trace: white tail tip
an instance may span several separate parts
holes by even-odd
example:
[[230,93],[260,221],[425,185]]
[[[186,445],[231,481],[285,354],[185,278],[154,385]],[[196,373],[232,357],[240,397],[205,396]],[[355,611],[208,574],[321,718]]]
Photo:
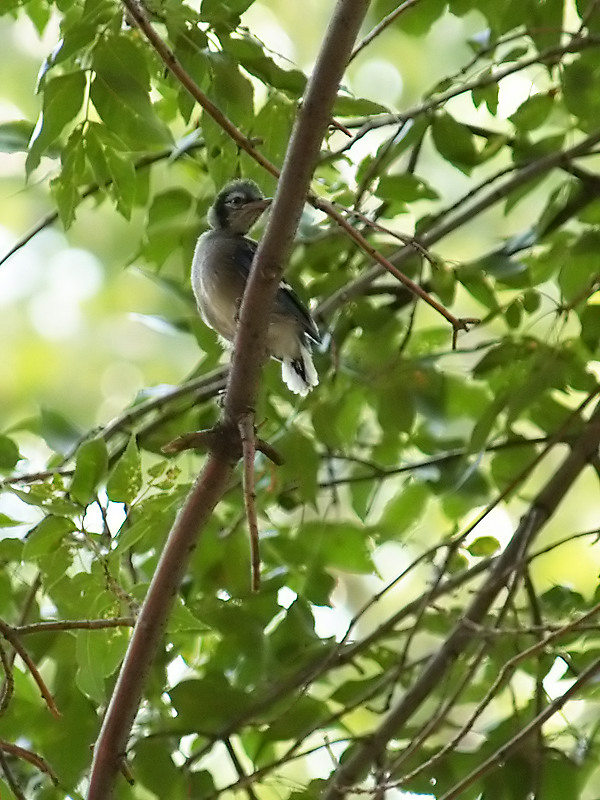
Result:
[[301,396],[306,396],[309,391],[318,384],[318,375],[314,366],[310,350],[303,343],[300,347],[300,356],[295,359],[284,358],[282,365],[282,376],[285,383],[292,392]]

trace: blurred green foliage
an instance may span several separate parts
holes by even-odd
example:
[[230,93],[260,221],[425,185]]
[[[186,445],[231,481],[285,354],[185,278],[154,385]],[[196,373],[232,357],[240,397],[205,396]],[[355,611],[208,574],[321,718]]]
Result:
[[[417,2],[381,25],[397,3],[373,1],[366,31],[382,25],[351,62],[313,184],[316,193],[334,202],[365,237],[455,316],[481,319],[452,349],[452,327],[389,275],[367,277],[373,261],[326,216],[306,207],[286,277],[312,299],[327,345],[315,355],[321,385],[304,401],[289,395],[273,362],[265,367],[259,410],[260,434],[286,458],[277,470],[259,455],[256,470],[262,565],[262,591],[251,594],[243,496],[236,482],[211,518],[182,586],[127,751],[135,786],[120,781],[119,798],[322,797],[324,778],[378,723],[447,635],[532,496],[558,463],[554,451],[535,475],[527,468],[548,442],[571,442],[586,422],[574,409],[597,388],[600,323],[598,248],[600,11],[594,2]],[[0,157],[5,252],[40,219],[39,231],[0,266],[3,339],[0,528],[0,616],[16,633],[55,699],[62,718],[52,718],[26,665],[2,639],[1,798],[84,797],[91,751],[139,607],[170,529],[203,456],[165,457],[161,448],[178,435],[214,424],[228,356],[197,317],[189,284],[190,257],[216,189],[237,174],[252,177],[271,195],[275,181],[197,105],[115,0],[0,0]],[[580,688],[583,713],[558,715],[518,753],[502,758],[503,746],[598,655],[597,623],[574,624],[598,602],[598,488],[589,469],[537,545],[516,585],[490,614],[444,685],[432,688],[426,715],[417,716],[374,767],[369,782],[442,797],[495,752],[499,763],[464,790],[464,798],[594,798],[599,791],[595,685]],[[200,89],[279,168],[332,3],[148,2],[152,24]],[[570,628],[508,669],[509,662],[564,624]],[[505,500],[464,538],[459,535],[504,492]],[[44,759],[35,763],[10,749],[13,743]],[[423,725],[442,712],[421,742]]]

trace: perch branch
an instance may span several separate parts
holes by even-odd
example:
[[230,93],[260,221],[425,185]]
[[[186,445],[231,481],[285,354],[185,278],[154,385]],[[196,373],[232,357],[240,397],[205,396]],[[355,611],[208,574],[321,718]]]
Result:
[[243,486],[244,500],[249,533],[251,561],[251,580],[252,590],[257,593],[260,589],[260,561],[259,534],[257,518],[254,468],[255,450],[255,440],[254,417],[252,411],[240,417],[238,424],[242,443],[243,459]]
[[[318,160],[321,143],[327,129],[338,87],[368,5],[368,0],[338,0],[312,75],[291,137],[271,214],[256,256],[242,304],[221,423],[217,426],[221,435],[183,506],[170,532],[135,626],[94,750],[88,800],[107,800],[114,796],[114,785],[123,760],[129,735],[141,699],[146,678],[162,637],[176,594],[200,535],[227,486],[240,455],[239,419],[254,405],[265,348],[267,318],[254,312],[257,307],[263,309],[273,301],[300,216],[311,177]],[[145,16],[133,0],[123,0],[137,24],[146,24]],[[154,39],[153,45],[168,56],[172,55],[150,26],[146,26]]]

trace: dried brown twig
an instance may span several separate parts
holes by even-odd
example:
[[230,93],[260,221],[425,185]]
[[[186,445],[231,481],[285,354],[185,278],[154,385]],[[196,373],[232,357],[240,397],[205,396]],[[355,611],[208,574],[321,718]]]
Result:
[[52,696],[35,664],[12,627],[0,619],[0,633],[10,644],[18,654],[26,665],[39,689],[50,711],[55,718],[59,719],[61,715],[56,705]]

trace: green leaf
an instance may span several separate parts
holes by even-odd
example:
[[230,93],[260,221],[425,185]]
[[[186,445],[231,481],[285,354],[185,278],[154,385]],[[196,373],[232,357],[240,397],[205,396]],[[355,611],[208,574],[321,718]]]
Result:
[[65,229],[69,228],[74,219],[76,209],[80,201],[79,185],[83,182],[85,174],[85,158],[82,129],[78,127],[71,134],[61,156],[62,168],[60,176],[51,181],[51,190],[56,201],[62,224]]
[[402,31],[411,36],[420,37],[424,36],[431,31],[432,26],[439,18],[446,3],[441,0],[431,0],[425,4],[419,4],[415,7],[407,9],[407,13],[400,14],[395,23]]
[[565,585],[556,585],[542,594],[540,600],[543,608],[552,613],[559,612],[569,614],[579,612],[585,607],[585,602],[583,597],[580,593]]
[[79,442],[82,436],[82,431],[73,424],[74,423],[57,410],[44,407],[41,411],[39,421],[39,431],[41,435],[51,449],[64,455],[70,453],[75,445]]
[[238,149],[234,142],[212,118],[207,112],[203,111],[200,119],[200,123],[204,136],[206,151],[210,157],[207,165],[210,176],[215,186],[221,186],[231,179],[232,173],[232,165],[236,163],[239,156]]
[[145,738],[136,742],[132,767],[132,771],[138,781],[153,793],[157,797],[179,797],[184,789],[184,776],[182,772],[174,763],[169,751],[159,739]]
[[330,523],[316,522],[304,523],[302,536],[308,536],[313,545],[314,558],[326,567],[361,573],[370,573],[373,568],[369,531],[362,525],[349,522]]
[[412,174],[406,173],[401,175],[387,175],[380,178],[377,189],[376,195],[382,199],[387,200],[396,200],[405,203],[410,203],[419,200],[428,200],[437,199],[438,195],[429,185],[428,183]]
[[596,353],[600,345],[600,305],[590,304],[585,306],[579,315],[581,326],[581,336],[582,340],[591,353]]
[[78,503],[85,506],[94,499],[98,485],[105,475],[108,463],[108,454],[105,440],[99,436],[81,444],[77,452],[75,469],[69,490],[70,494]]
[[389,113],[389,109],[385,106],[381,104],[365,98],[358,98],[343,94],[339,94],[334,102],[333,115],[342,117],[353,116],[365,116],[383,113]]
[[107,484],[107,493],[110,501],[131,504],[137,496],[142,486],[141,460],[135,437],[132,435],[124,452],[116,463],[109,476]]
[[125,146],[133,150],[145,150],[172,144],[172,138],[168,129],[155,112],[150,97],[150,83],[145,51],[135,43],[130,36],[121,34],[101,39],[94,49],[93,60],[94,77],[91,88],[91,98],[101,118],[111,132],[122,140]]
[[241,73],[237,62],[224,52],[214,52],[210,51],[206,54],[211,78],[211,98],[225,115],[239,127],[248,126],[252,124],[254,108],[254,91],[251,81]]
[[572,61],[564,66],[561,72],[565,106],[572,115],[579,120],[584,130],[589,131],[597,127],[600,120],[600,98],[597,88],[600,77],[600,63],[596,53],[590,52],[582,52]]
[[[282,94],[273,92],[254,119],[251,130],[252,136],[261,141],[260,147],[261,151],[272,163],[279,165],[283,163],[292,128],[297,110],[297,105]],[[246,174],[260,183],[264,183],[264,169],[260,167],[252,160],[246,170]]]
[[326,399],[317,406],[313,413],[313,424],[318,438],[324,443],[333,448],[342,448],[355,440],[361,425],[361,412],[364,406],[364,394],[358,386],[356,390],[349,390],[340,397],[331,395],[331,399]]
[[[37,32],[40,37],[43,35],[52,13],[52,8],[43,0],[31,0],[27,4],[27,13]],[[9,9],[13,4],[12,0],[4,0]],[[20,1],[14,5],[21,5]]]
[[[305,88],[306,82],[306,75],[297,69],[282,69],[265,51],[258,41],[248,37],[227,39],[225,46],[228,54],[247,71],[265,84],[295,97],[301,96]],[[270,99],[276,96],[274,92]]]
[[79,71],[54,78],[46,83],[43,92],[43,105],[41,114],[33,133],[26,162],[26,168],[28,175],[39,165],[42,155],[46,154],[51,146],[58,138],[67,124],[74,119],[82,106],[86,84],[86,73]]
[[533,130],[541,126],[547,119],[549,115],[553,110],[555,97],[553,93],[547,93],[545,94],[536,94],[524,101],[513,115],[509,118],[516,127],[523,131],[528,131]]
[[519,327],[521,323],[523,306],[522,308],[521,298],[516,298],[513,302],[509,304],[505,310],[504,315],[506,321],[509,328],[515,329]]
[[49,515],[38,525],[31,531],[27,538],[22,556],[26,560],[35,560],[54,552],[65,537],[69,533],[75,529],[75,525],[71,519],[64,517]]
[[12,439],[4,435],[0,435],[0,472],[11,472],[18,462],[22,457],[16,444]]
[[377,391],[374,399],[379,423],[382,429],[390,436],[392,431],[410,432],[414,425],[416,418],[416,400],[414,388],[404,375],[389,376],[389,380]]
[[16,120],[0,123],[0,152],[10,153],[19,152],[27,152],[29,143],[35,126],[31,122],[24,120]]
[[473,135],[466,126],[459,123],[446,112],[435,117],[431,130],[435,146],[442,157],[467,175],[479,162],[479,157],[475,147]]
[[497,296],[491,281],[486,275],[482,273],[476,263],[466,265],[460,268],[455,272],[458,280],[471,295],[471,296],[485,307],[492,311],[500,310]]
[[189,236],[192,240],[198,233],[197,225],[190,224],[195,212],[193,198],[189,192],[181,188],[173,188],[164,192],[160,192],[155,195],[149,210],[142,250],[144,258],[151,263],[161,267],[176,250],[180,249]]
[[[377,489],[372,480],[358,480],[350,482],[350,487],[352,507],[354,511],[362,522],[365,522],[368,515],[371,509]],[[365,469],[363,468],[357,469],[358,475],[364,475]]]
[[78,631],[76,635],[77,644],[76,651],[77,662],[76,685],[84,694],[99,703],[106,703],[107,695],[105,684],[105,679],[114,673],[123,659],[128,643],[128,635],[120,628],[114,629],[88,630]]
[[405,483],[387,503],[377,524],[376,529],[384,541],[390,539],[401,541],[407,537],[412,529],[420,520],[425,512],[429,498],[429,492],[426,484],[415,481],[411,483]]
[[467,548],[468,552],[472,555],[478,557],[485,557],[492,556],[500,549],[500,545],[497,539],[491,536],[480,536],[471,543]]
[[[106,147],[112,145],[106,140],[105,133],[105,126],[95,122],[88,124],[84,142],[86,158],[92,170],[95,179],[99,187],[103,187],[111,180],[111,176],[108,164],[107,156],[105,151]],[[113,150],[115,146],[113,142],[112,146]]]
[[275,718],[270,720],[266,732],[266,740],[293,740],[300,739],[310,731],[319,727],[320,721],[329,716],[326,704],[311,697],[305,695],[300,697],[282,714],[278,714]]
[[477,420],[472,431],[469,446],[469,452],[480,452],[485,446],[488,440],[489,435],[498,417],[507,405],[508,399],[506,395],[499,394],[487,406]]
[[[499,88],[498,83],[494,82],[487,85],[478,86],[473,89],[471,93],[474,105],[477,109],[484,102],[489,112],[494,115],[497,113],[499,98]],[[486,74],[492,74],[489,70],[488,72],[481,75],[482,79],[486,77]]]
[[312,499],[316,495],[319,460],[315,441],[302,433],[298,428],[290,430],[282,440],[277,443],[277,447],[285,461],[278,474],[283,484],[288,483],[295,484],[306,499]]
[[201,8],[201,18],[212,26],[218,28],[234,29],[239,25],[240,19],[240,15],[250,7],[255,0],[203,0]]
[[20,521],[16,520],[4,513],[0,512],[0,529],[23,525],[24,523]]
[[107,148],[105,152],[107,166],[112,182],[110,190],[116,201],[117,209],[127,221],[130,219],[132,210],[135,200],[137,187],[135,167],[131,159],[119,153],[113,148]]
[[491,475],[496,485],[501,491],[505,489],[523,469],[524,465],[533,460],[536,453],[536,449],[534,445],[527,446],[524,440],[523,446],[516,446],[495,452],[492,456],[491,463]]
[[558,282],[565,304],[569,304],[591,288],[598,275],[597,253],[600,246],[600,234],[596,231],[589,231],[582,234],[569,251],[568,258],[561,264]]
[[242,690],[232,687],[223,674],[212,672],[208,672],[200,679],[182,681],[168,691],[177,716],[173,721],[179,730],[199,731],[203,734],[209,734],[217,731],[231,719],[235,718],[244,710],[250,699]]

